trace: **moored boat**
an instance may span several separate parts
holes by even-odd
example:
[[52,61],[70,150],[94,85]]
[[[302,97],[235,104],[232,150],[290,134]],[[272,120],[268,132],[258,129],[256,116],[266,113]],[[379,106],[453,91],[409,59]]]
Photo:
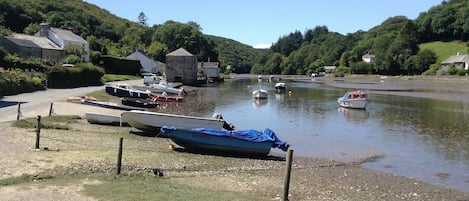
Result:
[[154,94],[156,93],[152,94],[152,99],[154,100],[168,102],[173,102],[173,101],[177,102],[182,101],[184,100],[184,96],[176,95],[177,96],[172,95],[164,94],[166,93],[160,94]]
[[266,90],[262,89],[259,89],[252,92],[252,94],[253,98],[256,99],[267,99],[268,97],[268,92]]
[[108,94],[119,97],[130,97],[146,99],[146,98],[150,98],[151,94],[151,91],[147,90],[145,91],[136,89],[126,84],[116,83],[118,84],[113,85],[109,85],[105,86],[105,90]]
[[195,128],[193,129],[170,127],[165,126],[161,128],[161,134],[170,138],[174,143],[187,149],[190,149],[198,151],[204,150],[209,151],[247,155],[260,155],[264,156],[269,154],[271,148],[278,148],[286,152],[289,146],[286,142],[281,141],[272,130],[266,129],[262,132],[251,129],[249,130],[227,131],[208,128]]
[[212,118],[190,116],[171,114],[153,112],[145,111],[128,111],[121,114],[124,119],[133,127],[146,132],[160,132],[160,128],[164,126],[170,126],[190,128],[199,128],[204,127],[209,128],[233,130],[234,127],[230,124],[226,122],[220,114],[215,113]]
[[339,104],[341,107],[357,109],[365,109],[369,101],[368,99],[368,95],[366,92],[360,91],[348,91],[342,97],[337,100]]

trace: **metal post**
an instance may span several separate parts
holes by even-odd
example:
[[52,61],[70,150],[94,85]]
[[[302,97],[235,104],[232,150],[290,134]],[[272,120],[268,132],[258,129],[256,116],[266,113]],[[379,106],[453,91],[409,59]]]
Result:
[[121,172],[121,167],[122,155],[123,139],[121,136],[120,140],[118,154],[117,169],[117,174],[118,176]]
[[291,172],[291,168],[293,155],[293,151],[292,149],[288,149],[288,151],[286,161],[286,165],[287,165],[285,174],[284,187],[283,201],[288,201],[289,188]]
[[41,122],[40,124],[41,120],[41,116],[39,114],[37,117],[37,122],[36,137],[36,141],[35,148],[38,149],[39,149],[40,139],[40,138]]

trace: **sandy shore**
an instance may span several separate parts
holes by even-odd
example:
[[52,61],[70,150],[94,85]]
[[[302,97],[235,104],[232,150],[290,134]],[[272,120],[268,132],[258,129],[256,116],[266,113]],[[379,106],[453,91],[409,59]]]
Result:
[[[366,158],[350,162],[341,162],[315,158],[304,158],[294,157],[290,189],[290,200],[465,200],[469,200],[469,193],[421,182],[414,179],[362,168],[361,164],[374,158]],[[193,167],[192,161],[176,160],[172,163],[167,164],[167,177],[188,185],[201,186],[223,190],[246,192],[264,195],[267,200],[280,200],[282,189],[282,180],[284,176],[284,161],[244,159],[225,157],[209,157],[201,155],[193,156],[200,163],[211,164],[215,161],[230,164],[229,171],[223,168],[219,169],[203,168],[197,170],[198,177],[194,177],[190,172],[178,171],[170,171],[176,167]],[[48,154],[35,152],[28,149],[32,143],[31,138],[34,134],[31,130],[10,128],[10,119],[0,123],[0,151],[3,155],[0,159],[0,179],[27,174],[36,175],[48,170],[77,163],[89,165],[99,165],[93,161],[103,161],[101,157],[92,155],[85,157],[72,151],[61,151]],[[335,80],[331,78],[327,80],[312,80],[307,77],[299,77],[293,78],[286,77],[282,79],[292,79],[310,82],[322,82],[335,87],[367,89],[376,93],[389,93],[393,95],[399,95],[436,98],[440,99],[467,102],[469,89],[465,83],[444,83],[432,82],[431,86],[425,81],[383,81],[371,79]],[[82,194],[80,190],[83,184],[76,186],[44,186],[34,183],[23,185],[4,186],[0,187],[0,200],[96,200]],[[91,125],[82,119],[76,126],[71,136],[82,136],[82,144],[86,144],[85,148],[94,151],[105,146],[115,146],[104,143],[93,144],[93,132],[129,132],[128,128],[123,131],[119,128],[95,125]],[[62,101],[54,101],[54,111],[56,115],[74,114],[84,116],[85,112],[90,111],[90,106],[66,102],[64,96]],[[167,139],[142,137],[137,137],[136,143],[150,143],[153,150],[167,150],[168,144]],[[45,104],[33,111],[28,111],[26,116],[48,115],[49,104]],[[454,97],[446,99],[445,95],[437,91],[423,92],[413,92],[408,89],[417,90],[429,89],[436,90],[449,91]],[[61,144],[61,149],[68,149],[64,137],[50,138],[49,142]],[[128,166],[153,166],[151,162],[137,162]],[[100,112],[111,114],[119,113],[118,111],[99,108]],[[168,152],[167,158],[178,157],[175,153]],[[233,184],[240,184],[247,185],[246,189],[239,189],[239,185]],[[249,170],[256,170],[255,176],[248,174]],[[114,161],[116,156],[112,155],[110,161]],[[57,131],[59,136],[63,136],[62,131]],[[98,109],[93,107],[93,112]],[[90,141],[86,140],[88,135]]]

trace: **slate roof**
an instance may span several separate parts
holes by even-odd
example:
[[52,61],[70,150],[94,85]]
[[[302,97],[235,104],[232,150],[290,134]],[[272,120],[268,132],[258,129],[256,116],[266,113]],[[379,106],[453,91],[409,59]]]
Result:
[[87,41],[82,38],[71,31],[69,30],[60,29],[51,27],[50,30],[57,34],[58,37],[64,40],[77,42],[84,43],[88,43]]
[[469,63],[469,54],[464,54],[460,55],[455,55],[451,56],[447,59],[441,62],[441,64],[445,64],[460,63]]
[[[30,35],[13,33],[12,38],[17,39],[18,43],[20,40],[22,44],[25,44],[29,46],[27,47],[35,47],[30,43],[33,43],[40,47],[44,49],[50,49],[61,50],[62,48],[58,45],[53,42],[47,38],[43,37],[32,36]],[[25,41],[27,40],[31,42],[26,43]]]
[[35,43],[29,40],[22,39],[6,36],[5,38],[18,46],[27,47],[38,48],[42,48],[39,46]]
[[172,52],[167,54],[167,56],[195,56],[183,48],[180,48]]

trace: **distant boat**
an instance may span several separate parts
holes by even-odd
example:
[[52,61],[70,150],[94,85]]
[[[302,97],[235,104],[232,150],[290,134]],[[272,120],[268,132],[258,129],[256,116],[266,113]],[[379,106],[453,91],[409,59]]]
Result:
[[267,91],[262,89],[259,89],[252,92],[252,97],[255,99],[267,99],[268,97],[268,93]]
[[277,82],[274,87],[276,89],[285,89],[286,88],[286,84],[283,82]]
[[175,94],[183,95],[185,92],[183,88],[176,88],[174,87],[165,80],[159,80],[161,81],[157,84],[150,85],[151,88],[154,88],[150,91],[158,91],[162,93],[163,92]]
[[105,86],[105,90],[108,94],[119,97],[130,97],[146,99],[146,98],[150,98],[151,94],[151,91],[147,90],[145,91],[136,89],[126,84],[116,83],[118,84],[113,85],[109,85]]
[[159,105],[157,101],[149,99],[144,99],[128,97],[122,97],[121,100],[121,104],[129,106],[145,108],[154,108],[158,106]]
[[86,112],[85,114],[85,118],[89,123],[94,124],[108,125],[121,126],[129,126],[129,124],[123,120],[122,120],[121,116],[98,113],[92,112]]
[[119,105],[115,103],[108,102],[92,101],[87,100],[83,99],[81,100],[82,104],[88,105],[101,107],[110,109],[114,109],[127,111],[136,110],[141,110],[140,108],[124,106]]
[[255,155],[264,156],[269,154],[271,148],[278,148],[286,152],[289,146],[289,145],[279,139],[272,130],[266,129],[262,132],[254,130],[249,130],[229,131],[206,128],[196,128],[192,129],[171,127],[165,127],[167,126],[161,128],[161,134],[164,136],[168,136],[174,143],[187,149],[198,151],[204,150],[209,151],[228,153],[247,155]]
[[128,111],[121,114],[124,119],[133,127],[146,132],[160,132],[160,128],[164,126],[170,126],[190,128],[199,128],[204,127],[209,128],[233,130],[233,126],[225,121],[220,114],[215,113],[212,118],[189,116],[179,115],[162,113],[143,111]]
[[348,91],[350,92],[346,92],[343,97],[337,99],[338,102],[341,107],[357,109],[365,109],[368,103],[369,102],[367,93],[362,91]]

